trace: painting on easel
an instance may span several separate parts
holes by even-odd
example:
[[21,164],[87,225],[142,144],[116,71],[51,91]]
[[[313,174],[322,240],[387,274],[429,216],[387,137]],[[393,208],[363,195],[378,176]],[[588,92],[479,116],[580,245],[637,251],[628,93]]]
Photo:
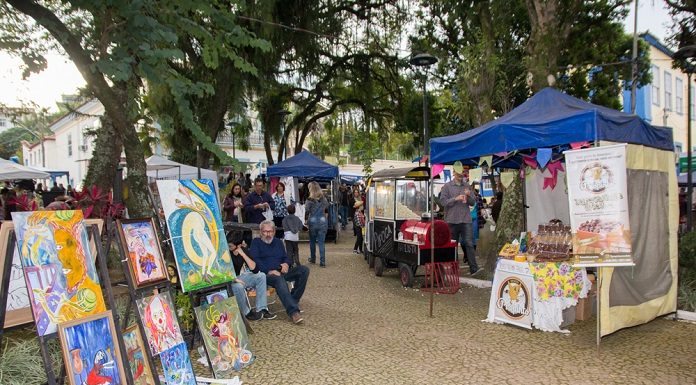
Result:
[[168,279],[166,265],[163,258],[155,228],[152,218],[140,219],[117,220],[117,226],[122,245],[127,254],[127,260],[133,282],[136,288],[138,288],[163,281]]
[[162,364],[166,384],[187,385],[195,385],[197,384],[185,342],[166,350],[159,356]]
[[17,244],[29,295],[38,335],[42,336],[57,332],[57,324],[79,319],[102,312],[106,310],[103,296],[95,266],[95,261],[90,250],[87,231],[84,224],[82,211],[59,211],[17,212],[12,213],[17,236]]
[[228,298],[213,303],[195,308],[199,329],[203,338],[207,352],[211,362],[216,378],[231,378],[233,371],[238,371],[254,362],[254,356],[250,350],[249,341],[246,330],[235,298]]
[[221,214],[213,182],[209,180],[158,180],[157,183],[175,258],[183,292],[187,292],[235,280],[234,267],[229,252],[222,224]]
[[173,304],[169,292],[164,292],[145,298],[136,301],[139,312],[150,348],[150,350],[153,356],[159,354],[163,351],[183,342],[183,338],[176,318]]
[[96,384],[108,384],[115,385],[126,384],[125,372],[123,371],[121,354],[117,340],[112,313],[108,311],[81,319],[59,324],[59,333],[69,385]]
[[134,325],[124,330],[123,335],[127,358],[132,376],[134,381],[134,385],[154,385],[153,373],[145,356],[147,353],[137,325]]
[[[22,265],[16,245],[14,245],[13,252],[8,289],[8,295],[6,309],[5,328],[32,322],[33,321],[29,295],[26,286]],[[9,246],[9,240],[10,232],[15,229],[12,221],[4,221],[0,223],[0,260],[4,260]],[[3,275],[4,264],[0,263],[0,277]]]

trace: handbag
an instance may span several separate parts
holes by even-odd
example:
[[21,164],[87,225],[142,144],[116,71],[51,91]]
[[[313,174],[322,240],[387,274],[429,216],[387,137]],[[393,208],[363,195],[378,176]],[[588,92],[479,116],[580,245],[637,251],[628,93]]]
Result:
[[273,220],[273,210],[272,210],[269,208],[267,208],[264,212],[263,214],[266,220],[274,221]]

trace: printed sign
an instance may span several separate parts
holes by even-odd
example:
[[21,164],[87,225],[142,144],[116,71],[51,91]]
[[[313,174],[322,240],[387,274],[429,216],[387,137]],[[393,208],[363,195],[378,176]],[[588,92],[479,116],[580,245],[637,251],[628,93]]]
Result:
[[606,254],[627,254],[631,252],[631,238],[628,209],[626,161],[626,144],[616,145],[569,151],[564,152],[566,160],[570,220],[573,239],[573,252],[580,256],[600,256]]
[[493,282],[487,320],[490,322],[503,322],[530,329],[532,328],[533,312],[533,278],[527,263],[522,263],[506,260],[499,260]]
[[394,222],[376,221],[374,223],[374,254],[380,257],[387,256],[391,256],[394,248]]

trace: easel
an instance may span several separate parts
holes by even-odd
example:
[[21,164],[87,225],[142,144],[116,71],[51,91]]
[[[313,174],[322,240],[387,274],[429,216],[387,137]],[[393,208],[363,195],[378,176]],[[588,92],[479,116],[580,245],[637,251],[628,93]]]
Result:
[[[99,277],[101,285],[106,294],[106,301],[111,311],[116,325],[119,325],[119,318],[117,313],[111,285],[109,278],[106,257],[100,241],[100,237],[98,226],[94,223],[88,230],[89,239],[93,241],[96,247],[95,264]],[[48,341],[58,339],[58,332],[38,337],[40,350],[48,385],[57,385],[62,384],[67,373],[65,367],[69,363],[65,363],[61,367],[58,377],[56,377],[53,368],[53,363],[48,352]],[[14,251],[16,244],[16,235],[12,230],[5,254],[4,267],[0,290],[0,325],[4,325],[8,292],[11,265]],[[126,380],[128,384],[133,384],[133,381],[126,355],[122,353],[121,360],[121,364],[126,374]],[[125,345],[121,333],[116,333],[115,337],[121,351],[125,353]],[[4,329],[0,329],[0,344]],[[32,318],[35,314],[32,310]],[[36,324],[36,318],[33,323]]]

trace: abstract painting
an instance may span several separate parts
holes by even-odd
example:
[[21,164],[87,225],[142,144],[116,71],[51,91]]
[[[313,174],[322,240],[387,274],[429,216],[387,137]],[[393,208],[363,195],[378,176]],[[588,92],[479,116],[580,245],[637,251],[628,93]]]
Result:
[[166,385],[195,385],[197,384],[185,342],[164,351],[160,356],[160,358],[163,368]]
[[207,295],[206,296],[206,300],[208,304],[211,304],[224,299],[229,298],[228,291],[225,289],[219,291],[211,293]]
[[250,350],[249,341],[243,321],[235,298],[228,298],[217,302],[195,308],[199,328],[216,378],[231,378],[232,372],[240,370],[253,362],[254,356]]
[[164,292],[152,296],[137,300],[136,302],[150,348],[150,350],[153,356],[184,341],[175,315],[175,310],[169,292]]
[[68,383],[72,385],[95,384],[109,384],[113,385],[126,384],[126,379],[122,365],[122,359],[116,335],[112,313],[108,311],[81,319],[59,324],[59,334],[67,373]]
[[[9,283],[4,328],[32,322],[33,321],[31,308],[22,266],[18,251],[15,243],[13,247],[13,256],[11,264]],[[7,255],[9,244],[10,233],[14,230],[14,224],[10,221],[5,221],[0,223],[0,277],[2,277],[4,268],[4,259]]]
[[56,332],[58,323],[80,319],[106,310],[93,256],[88,243],[88,234],[84,225],[82,211],[65,210],[61,211],[18,212],[12,213],[17,236],[17,243],[38,335],[42,336]]
[[168,279],[166,265],[164,261],[155,229],[153,220],[150,218],[145,219],[139,219],[121,220],[117,221],[117,226],[123,249],[128,253],[127,258],[131,277],[136,288],[163,281]]
[[123,336],[127,359],[134,382],[134,385],[154,385],[153,375],[148,361],[145,356],[144,344],[137,325],[133,325],[125,330],[122,335]]
[[209,180],[157,180],[161,201],[164,212],[181,283],[182,290],[186,292],[224,283],[235,279],[234,267],[231,259],[223,229],[220,210],[213,182]]

